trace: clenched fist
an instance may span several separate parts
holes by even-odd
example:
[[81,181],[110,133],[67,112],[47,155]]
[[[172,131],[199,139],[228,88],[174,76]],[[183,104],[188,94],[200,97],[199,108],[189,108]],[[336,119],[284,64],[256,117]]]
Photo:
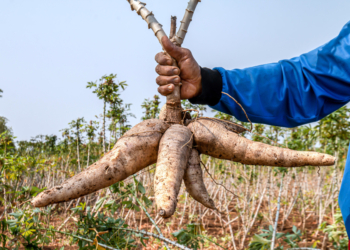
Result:
[[179,68],[172,65],[172,59],[167,55],[163,52],[158,53],[155,58],[155,59],[158,64],[156,67],[156,71],[159,75],[156,79],[157,84],[159,85],[158,92],[162,95],[166,96],[172,93],[174,89],[174,85],[182,83],[181,92],[181,99],[189,99],[194,97],[200,94],[202,89],[201,84],[201,72],[200,68],[198,64],[192,55],[191,51],[187,49],[175,46],[168,38],[164,36],[162,40],[163,47],[166,52],[177,61]]

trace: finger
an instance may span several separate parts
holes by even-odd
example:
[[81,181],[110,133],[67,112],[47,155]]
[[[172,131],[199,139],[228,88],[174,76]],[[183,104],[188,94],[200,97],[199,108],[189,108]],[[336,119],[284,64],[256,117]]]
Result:
[[175,46],[168,38],[169,37],[164,36],[161,41],[162,41],[162,45],[165,51],[177,61],[180,61],[183,55],[182,50],[184,50],[180,47]]
[[172,58],[171,60],[170,56],[167,55],[163,52],[159,52],[161,53],[158,53],[155,57],[156,62],[161,65],[170,65],[171,67],[172,63]]
[[180,82],[180,77],[178,76],[158,76],[156,79],[156,83],[161,86],[171,84],[178,85]]
[[158,88],[158,92],[162,95],[165,96],[171,94],[174,90],[174,85],[172,84],[168,84],[170,85],[161,86]]
[[172,66],[167,66],[157,65],[156,67],[156,71],[159,75],[166,76],[170,76],[179,75],[180,73],[180,69],[176,67]]

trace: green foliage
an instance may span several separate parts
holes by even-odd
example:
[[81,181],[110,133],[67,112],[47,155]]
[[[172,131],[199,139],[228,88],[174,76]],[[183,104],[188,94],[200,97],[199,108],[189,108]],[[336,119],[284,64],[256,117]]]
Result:
[[17,210],[9,215],[13,218],[10,220],[4,221],[1,223],[6,223],[8,227],[10,233],[13,238],[6,237],[7,243],[11,248],[9,249],[18,249],[19,246],[22,245],[27,249],[43,249],[39,246],[43,244],[48,244],[52,241],[49,239],[55,235],[51,232],[46,232],[40,229],[41,228],[45,227],[49,217],[51,213],[51,207],[49,207],[44,210],[37,209],[24,211],[22,210]]
[[184,110],[188,110],[191,109],[196,110],[199,112],[197,113],[198,112],[193,113],[193,115],[191,116],[196,117],[198,114],[200,118],[202,115],[203,117],[203,113],[207,111],[207,107],[204,105],[193,104],[191,103],[186,99],[187,100],[182,100],[181,103]]
[[324,232],[328,234],[328,238],[331,243],[332,241],[333,248],[337,250],[347,250],[348,246],[349,238],[348,238],[343,219],[342,215],[339,208],[334,216],[334,220],[335,219],[333,224],[329,225],[328,226],[326,222],[324,222],[320,225],[320,229]]
[[[136,247],[135,240],[130,232],[121,229],[128,229],[128,225],[120,218],[116,219],[107,216],[99,212],[92,212],[90,207],[85,207],[85,204],[81,204],[79,207],[75,208],[79,216],[79,219],[77,223],[77,229],[75,235],[90,239],[97,239],[99,242],[104,243],[108,242],[108,245],[116,247],[119,249],[131,249]],[[72,243],[77,243],[80,249],[96,249],[96,246],[88,242],[78,238],[74,238]]]
[[84,130],[86,133],[87,138],[88,136],[89,143],[93,142],[95,138],[96,134],[97,129],[98,131],[99,123],[96,121],[89,120],[91,121],[87,124],[85,124]]
[[[272,226],[270,225],[268,230],[264,229],[262,229],[263,233],[258,235],[254,235],[251,241],[248,249],[251,250],[270,250],[271,248],[271,242],[274,230]],[[279,239],[283,239],[284,242],[288,244],[290,248],[297,248],[299,247],[297,243],[301,241],[301,237],[302,235],[300,230],[299,230],[294,226],[293,225],[292,232],[294,233],[277,233],[276,236],[276,241]],[[280,244],[279,246],[274,248],[276,250],[280,250],[284,249],[282,245]]]
[[[109,129],[113,135],[111,137],[115,140],[120,136],[122,136],[126,131],[130,129],[130,125],[127,124],[128,122],[127,118],[134,115],[128,112],[130,109],[131,104],[123,104],[123,101],[120,97],[121,91],[125,90],[127,86],[126,81],[119,82],[115,83],[116,74],[112,74],[101,77],[99,85],[97,82],[88,82],[86,88],[94,88],[93,92],[98,96],[98,98],[104,100],[103,117],[103,121],[102,128],[103,134],[102,136],[103,142],[105,137],[105,118],[107,117],[111,119],[111,123]],[[109,105],[109,109],[106,115],[106,107],[107,103]],[[102,146],[105,147],[105,145]]]
[[201,232],[205,230],[201,224],[188,224],[187,226],[186,224],[186,229],[182,229],[176,232],[172,233],[172,234],[177,240],[180,244],[185,245],[190,248],[196,250],[201,248],[201,243],[203,246],[204,242],[203,236],[202,238],[201,236]]
[[156,94],[153,98],[153,100],[147,99],[145,99],[141,106],[141,107],[146,110],[142,113],[146,114],[142,117],[142,120],[153,119],[154,119],[158,118],[160,111],[160,109],[159,104],[160,106],[159,96],[157,95]]
[[108,129],[112,132],[114,140],[115,141],[131,128],[131,127],[128,123],[128,117],[136,117],[131,113],[130,112],[129,113],[131,104],[123,104],[122,100],[118,101],[120,102],[110,104],[110,108],[107,113],[106,117],[110,118],[112,120]]
[[343,148],[347,148],[348,144],[348,140],[350,137],[350,133],[349,129],[350,123],[349,118],[350,114],[350,110],[346,105],[319,121],[318,125],[315,128],[316,132],[314,136],[317,137],[319,142],[325,150],[325,152],[329,154],[333,154],[336,152],[340,153],[340,157],[344,156],[346,152]]
[[[0,89],[0,93],[3,93],[3,91],[4,90]],[[0,95],[1,98],[3,96],[1,95]]]
[[12,132],[11,127],[10,129],[7,125],[8,120],[4,117],[0,116],[0,134],[5,133],[3,132],[7,131],[11,133]]
[[120,93],[119,95],[120,87],[123,91],[127,85],[125,81],[121,82],[120,81],[117,85],[114,81],[114,79],[118,76],[115,74],[110,74],[109,76],[105,75],[99,80],[101,84],[97,84],[97,82],[88,82],[87,86],[85,87],[90,88],[94,88],[93,93],[95,93],[98,97],[100,99],[104,100],[105,102],[112,103],[116,102],[119,98]]
[[[84,126],[86,122],[84,119],[85,118],[77,118],[77,120],[73,120],[69,123],[71,130],[71,131],[75,136],[76,140],[75,138],[76,143],[80,145],[81,143],[81,135],[84,131]],[[64,131],[64,133],[67,133],[67,131]]]

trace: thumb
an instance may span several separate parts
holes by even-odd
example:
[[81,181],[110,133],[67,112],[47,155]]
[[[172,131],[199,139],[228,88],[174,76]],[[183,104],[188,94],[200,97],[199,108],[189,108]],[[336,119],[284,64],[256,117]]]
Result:
[[167,36],[163,36],[161,42],[162,40],[162,45],[164,50],[172,57],[177,61],[180,61],[183,55],[182,56],[182,51],[180,47],[178,47],[171,42]]

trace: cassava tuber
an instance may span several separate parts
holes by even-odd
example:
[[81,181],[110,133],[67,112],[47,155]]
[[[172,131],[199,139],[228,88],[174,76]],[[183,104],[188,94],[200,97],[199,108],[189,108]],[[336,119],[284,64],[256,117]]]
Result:
[[238,134],[228,130],[226,128],[223,124],[214,120],[204,119],[198,119],[188,125],[194,135],[194,140],[198,150],[202,153],[216,158],[230,160],[235,162],[239,162],[244,164],[253,165],[279,166],[284,167],[297,167],[310,165],[311,166],[326,166],[333,165],[335,161],[335,157],[325,154],[306,151],[302,152],[268,145],[263,143],[252,141],[238,135]]
[[90,166],[82,172],[74,176],[63,183],[59,186],[54,187],[41,193],[33,199],[32,204],[36,207],[41,207],[56,203],[67,201],[92,193],[98,190],[109,186],[128,177],[133,174],[150,165],[156,163],[157,159],[159,142],[163,134],[168,129],[169,125],[162,121],[157,119],[152,119],[141,122],[126,133],[123,137],[119,139],[114,148],[98,161]]
[[177,198],[188,161],[192,146],[192,133],[188,128],[181,125],[172,125],[165,133],[160,141],[157,164],[154,181],[155,191],[155,198],[158,208],[160,217],[169,218],[175,211],[177,203]]
[[188,165],[185,171],[184,180],[187,192],[197,201],[204,205],[205,206],[212,209],[216,209],[214,202],[210,197],[204,184],[202,170],[200,164],[200,156],[197,150],[192,148],[191,152],[190,159],[189,157]]

